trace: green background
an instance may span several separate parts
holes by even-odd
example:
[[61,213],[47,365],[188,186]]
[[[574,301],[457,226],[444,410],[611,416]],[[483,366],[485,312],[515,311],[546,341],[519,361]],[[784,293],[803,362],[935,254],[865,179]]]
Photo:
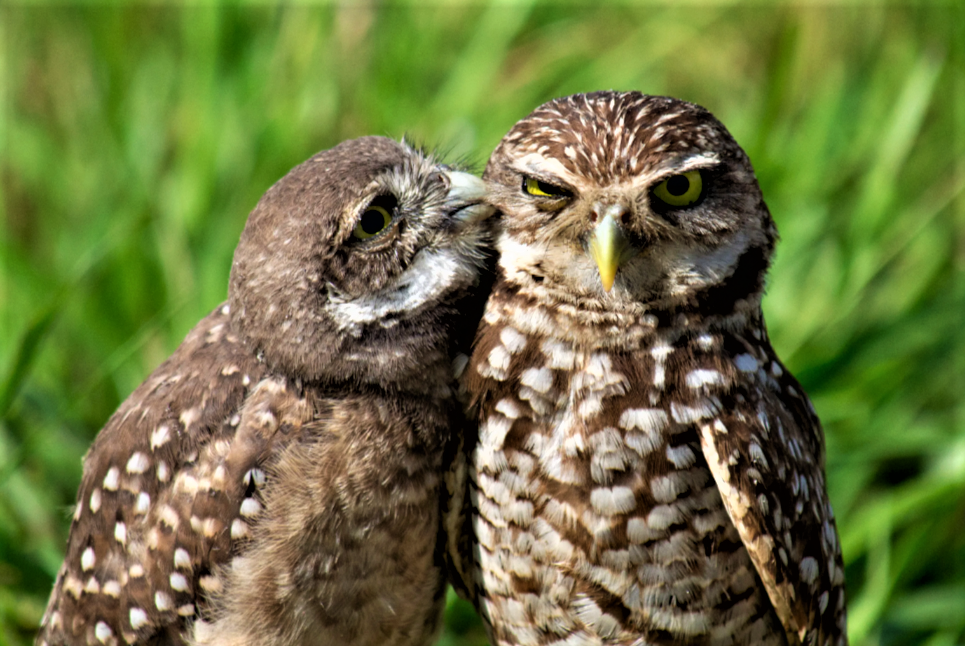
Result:
[[[747,150],[782,235],[764,306],[775,348],[810,393],[827,429],[829,492],[839,520],[850,595],[850,635],[854,644],[964,644],[965,640],[965,96],[965,6],[957,2],[886,5],[847,2],[782,6],[702,3],[591,5],[545,3],[305,6],[32,5],[7,2],[0,6],[2,120],[0,124],[2,203],[0,306],[0,642],[23,644],[30,640],[61,559],[84,451],[114,408],[174,349],[192,325],[224,298],[231,255],[248,212],[263,192],[292,166],[343,139],[368,134],[407,135],[481,171],[488,154],[513,123],[547,99],[574,92],[613,88],[674,95],[711,108]],[[444,644],[482,644],[478,625],[464,604],[451,603]]]

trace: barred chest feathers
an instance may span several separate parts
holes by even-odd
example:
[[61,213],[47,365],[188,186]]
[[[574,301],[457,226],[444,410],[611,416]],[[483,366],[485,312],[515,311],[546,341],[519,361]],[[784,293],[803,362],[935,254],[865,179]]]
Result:
[[[760,493],[743,503],[766,512],[786,534],[777,557],[798,561],[805,577],[814,580],[818,561],[803,553],[789,554],[793,516],[812,504],[816,517],[829,513],[823,480],[815,482],[816,472],[797,470],[793,461],[769,461],[761,446],[770,441],[797,443],[804,438],[786,437],[781,412],[768,410],[768,396],[794,401],[791,414],[816,419],[811,405],[772,351],[759,315],[737,315],[726,327],[698,324],[660,328],[659,317],[631,310],[600,312],[549,306],[497,289],[489,303],[467,380],[480,412],[479,438],[472,460],[472,503],[477,512],[473,527],[478,543],[476,583],[484,592],[478,603],[483,616],[499,616],[499,643],[552,643],[524,635],[535,627],[597,643],[600,638],[631,640],[642,632],[657,640],[677,636],[700,637],[703,643],[787,643],[747,550],[774,548],[773,542],[750,525],[748,547],[720,499],[731,478],[751,479]],[[749,463],[735,449],[722,460],[742,473],[713,472],[704,454],[725,449],[730,434],[749,444]],[[786,499],[764,487],[765,475],[794,483],[795,500]],[[835,568],[827,578],[840,581],[842,573]],[[830,601],[827,591],[818,602],[825,609]],[[837,541],[830,528],[824,540]]]
[[456,568],[498,646],[610,644],[624,646],[774,644],[840,646],[847,643],[842,558],[825,486],[823,431],[800,385],[776,357],[765,332],[760,299],[778,235],[747,157],[722,124],[703,108],[672,98],[606,90],[548,101],[512,127],[491,156],[485,174],[491,202],[500,210],[499,272],[464,380],[479,433],[467,456],[471,549],[457,550]]

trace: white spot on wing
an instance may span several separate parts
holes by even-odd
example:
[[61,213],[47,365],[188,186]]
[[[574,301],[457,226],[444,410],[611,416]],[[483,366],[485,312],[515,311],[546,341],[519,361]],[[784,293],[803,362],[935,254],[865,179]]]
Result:
[[103,482],[103,489],[110,491],[115,491],[118,489],[119,481],[119,469],[116,467],[111,467],[105,476]]
[[114,534],[115,540],[123,545],[126,544],[126,527],[125,523],[121,522],[116,522],[115,527]]
[[256,487],[263,487],[265,483],[266,479],[264,471],[260,469],[254,468],[246,472],[243,478],[245,486],[250,485],[253,480]]
[[811,585],[816,581],[819,569],[817,561],[812,557],[808,556],[801,560],[799,568],[802,580]]
[[823,614],[826,610],[828,606],[829,598],[829,593],[826,591],[820,595],[819,600],[819,605],[820,613]]
[[146,455],[141,452],[135,452],[128,461],[126,467],[126,471],[131,474],[140,474],[147,470],[149,466],[149,461]]
[[668,424],[667,414],[661,409],[628,409],[622,414],[618,423],[623,428],[629,431],[624,436],[624,443],[642,457],[648,455],[661,446],[664,440],[661,432]]
[[250,498],[245,498],[240,507],[240,515],[248,517],[253,517],[260,513],[262,508],[260,503],[256,499],[249,497]]
[[72,596],[76,599],[80,597],[83,591],[83,585],[80,580],[73,576],[67,576],[64,581],[63,588]]
[[664,476],[655,477],[651,479],[650,484],[651,492],[655,500],[661,503],[669,503],[675,500],[690,488],[688,479],[684,474],[687,472],[672,472]]
[[113,632],[109,626],[104,621],[98,621],[95,627],[95,636],[101,643],[105,643],[113,636]]
[[188,590],[188,582],[185,576],[178,572],[172,572],[169,578],[170,585],[172,589],[180,592],[184,592]]
[[180,422],[183,424],[185,432],[190,432],[190,428],[200,417],[201,412],[199,407],[193,407],[182,412],[179,417]]
[[158,610],[163,612],[169,610],[174,606],[171,597],[163,591],[157,591],[154,596],[155,604]]
[[169,427],[165,424],[160,426],[151,433],[150,446],[152,451],[163,445],[169,441],[171,436]]
[[249,536],[249,529],[247,523],[237,517],[232,522],[230,530],[230,537],[235,540],[246,538]]
[[160,521],[175,530],[178,528],[180,521],[179,515],[175,509],[168,505],[164,505],[161,509],[158,515]]
[[747,373],[752,373],[757,371],[759,367],[758,361],[751,355],[746,353],[735,356],[734,363],[738,370]]
[[180,569],[186,569],[190,571],[192,568],[190,557],[187,551],[183,548],[176,548],[174,555],[174,567]]
[[131,627],[135,630],[149,624],[149,619],[148,614],[142,608],[134,607],[129,610],[129,616]]

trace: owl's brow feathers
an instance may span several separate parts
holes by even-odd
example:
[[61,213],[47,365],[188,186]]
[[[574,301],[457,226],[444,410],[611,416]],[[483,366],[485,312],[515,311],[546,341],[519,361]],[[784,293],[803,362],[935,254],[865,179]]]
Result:
[[[640,99],[616,100],[600,103],[583,94],[568,102],[542,106],[510,131],[499,146],[511,148],[521,165],[531,163],[583,183],[588,181],[600,185],[634,181],[658,165],[666,165],[668,159],[687,160],[694,166],[717,163],[719,151],[736,148],[731,139],[722,137],[716,120],[706,110],[686,103],[686,109],[680,109],[681,103],[669,98],[640,95]],[[678,133],[686,129],[688,137],[680,137]],[[647,133],[646,138],[639,137],[641,132]]]

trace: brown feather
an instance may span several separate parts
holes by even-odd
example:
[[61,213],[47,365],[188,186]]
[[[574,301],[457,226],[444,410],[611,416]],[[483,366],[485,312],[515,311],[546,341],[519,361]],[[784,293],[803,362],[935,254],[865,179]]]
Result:
[[[66,555],[37,638],[37,644],[206,644],[289,645],[313,643],[427,645],[437,633],[445,590],[440,520],[442,463],[457,419],[451,363],[462,327],[474,325],[472,301],[487,242],[483,185],[403,145],[381,137],[353,140],[310,158],[271,188],[251,214],[235,255],[228,301],[199,323],[178,349],[122,405],[100,433],[87,455]],[[391,220],[383,233],[363,240],[353,234],[373,200],[390,200]]]
[[[467,581],[494,644],[823,644],[846,644],[841,558],[823,475],[823,435],[803,391],[777,360],[767,338],[759,305],[777,234],[746,156],[720,123],[702,108],[678,100],[629,92],[600,92],[549,101],[513,127],[491,156],[486,172],[493,202],[503,213],[498,276],[463,380],[478,427],[478,439],[467,446],[470,531]],[[612,289],[604,289],[589,243],[605,214],[613,218],[623,249]],[[661,202],[654,188],[675,175],[698,172],[704,185],[698,198],[678,208]],[[554,188],[546,195],[529,191],[527,177]],[[779,503],[785,516],[774,518]]]

